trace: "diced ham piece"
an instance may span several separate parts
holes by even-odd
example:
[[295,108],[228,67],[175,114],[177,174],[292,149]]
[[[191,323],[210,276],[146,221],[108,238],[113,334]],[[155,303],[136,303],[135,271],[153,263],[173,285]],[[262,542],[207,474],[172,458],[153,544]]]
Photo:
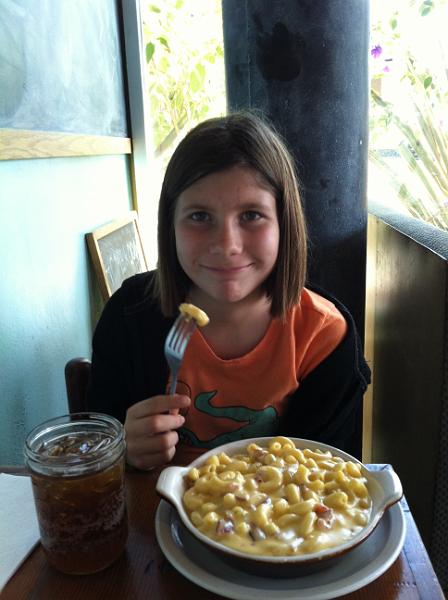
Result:
[[264,456],[268,453],[266,450],[262,449],[256,449],[258,450],[254,450],[253,453],[254,457],[258,458],[262,458]]
[[325,531],[331,529],[334,521],[334,514],[332,509],[328,507],[323,504],[318,504],[314,507],[314,511],[318,517],[316,524],[317,529],[321,531]]
[[243,502],[247,501],[249,498],[249,494],[247,493],[237,492],[239,493],[235,494],[235,497],[238,501]]
[[331,510],[330,508],[323,504],[319,504],[321,503],[317,504],[316,504],[314,508],[314,512],[316,512],[316,514],[320,515],[327,512],[327,511]]
[[220,519],[217,524],[216,531],[217,535],[223,535],[234,532],[234,525],[232,521],[228,520]]
[[252,525],[250,530],[249,533],[250,537],[255,541],[258,541],[266,539],[266,535],[261,528]]
[[227,486],[228,493],[229,492],[234,492],[240,490],[240,484],[236,482],[229,482]]

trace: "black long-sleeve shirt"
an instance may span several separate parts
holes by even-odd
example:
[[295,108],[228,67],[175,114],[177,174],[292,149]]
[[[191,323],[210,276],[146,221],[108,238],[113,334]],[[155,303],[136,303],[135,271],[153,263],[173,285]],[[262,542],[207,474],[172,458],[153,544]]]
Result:
[[[127,409],[135,403],[149,397],[165,393],[169,372],[163,351],[165,338],[174,320],[163,317],[157,302],[152,297],[150,292],[153,273],[145,273],[129,278],[107,303],[94,333],[91,378],[88,394],[88,409],[111,414],[124,423]],[[360,340],[350,313],[340,302],[320,289],[307,286],[332,301],[347,321],[347,334],[335,350],[301,381],[300,386],[289,399],[287,409],[280,422],[278,434],[323,442],[341,449],[359,458],[360,454],[362,399],[370,379],[370,371],[364,359]]]

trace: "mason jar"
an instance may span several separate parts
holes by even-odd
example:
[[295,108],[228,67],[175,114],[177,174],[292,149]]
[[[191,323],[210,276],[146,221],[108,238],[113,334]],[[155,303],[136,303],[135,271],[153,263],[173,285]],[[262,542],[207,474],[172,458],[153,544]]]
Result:
[[76,413],[51,419],[34,428],[27,436],[24,449],[25,460],[30,472],[42,545],[49,562],[57,569],[67,574],[88,574],[103,570],[117,559],[124,550],[127,537],[127,520],[125,498],[125,442],[123,425],[113,417],[97,413]]

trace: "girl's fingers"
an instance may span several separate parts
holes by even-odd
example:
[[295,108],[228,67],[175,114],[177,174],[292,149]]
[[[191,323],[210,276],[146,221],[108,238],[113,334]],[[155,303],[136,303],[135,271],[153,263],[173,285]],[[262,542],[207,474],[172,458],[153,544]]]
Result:
[[127,462],[138,468],[149,468],[149,467],[162,464],[171,460],[175,452],[175,447],[178,441],[178,434],[174,431],[170,431],[165,433],[150,437],[144,437],[136,438],[129,442],[127,448]]
[[142,418],[152,415],[169,412],[175,409],[179,409],[188,407],[190,403],[190,398],[187,396],[177,394],[173,395],[160,395],[149,398],[135,404],[128,409],[128,415],[135,419]]
[[139,402],[128,409],[125,422],[125,429],[127,449],[127,459],[128,463],[140,469],[146,469],[169,462],[174,456],[176,444],[180,441],[176,430],[184,424],[185,418],[178,413],[179,409],[188,407],[190,403],[190,397],[175,394],[170,396],[156,396]]
[[128,448],[134,455],[139,454],[139,455],[163,452],[175,446],[179,439],[178,435],[176,431],[167,431],[167,432],[154,436],[134,438],[128,445]]
[[181,415],[172,415],[167,413],[165,414],[157,414],[135,420],[126,422],[125,427],[127,438],[128,436],[137,437],[153,437],[168,431],[177,429],[183,425],[186,419]]
[[175,453],[175,446],[167,451],[155,454],[139,455],[135,457],[128,457],[127,462],[138,469],[144,470],[148,470],[154,467],[162,465],[169,463],[172,459]]

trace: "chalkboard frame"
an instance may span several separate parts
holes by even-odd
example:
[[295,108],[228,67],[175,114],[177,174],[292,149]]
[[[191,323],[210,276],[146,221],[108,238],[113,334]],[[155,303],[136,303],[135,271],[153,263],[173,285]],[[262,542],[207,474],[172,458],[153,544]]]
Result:
[[[139,226],[137,211],[131,211],[128,215],[113,221],[86,234],[86,239],[103,300],[107,301],[115,290],[113,282],[111,278],[108,262],[112,259],[105,251],[101,243],[109,236],[122,232],[132,224],[132,243],[134,244],[135,256],[138,260],[138,267],[134,269],[132,274],[143,272],[148,270],[148,264]],[[120,251],[122,248],[115,246],[114,250]],[[123,274],[123,280],[127,275]]]

